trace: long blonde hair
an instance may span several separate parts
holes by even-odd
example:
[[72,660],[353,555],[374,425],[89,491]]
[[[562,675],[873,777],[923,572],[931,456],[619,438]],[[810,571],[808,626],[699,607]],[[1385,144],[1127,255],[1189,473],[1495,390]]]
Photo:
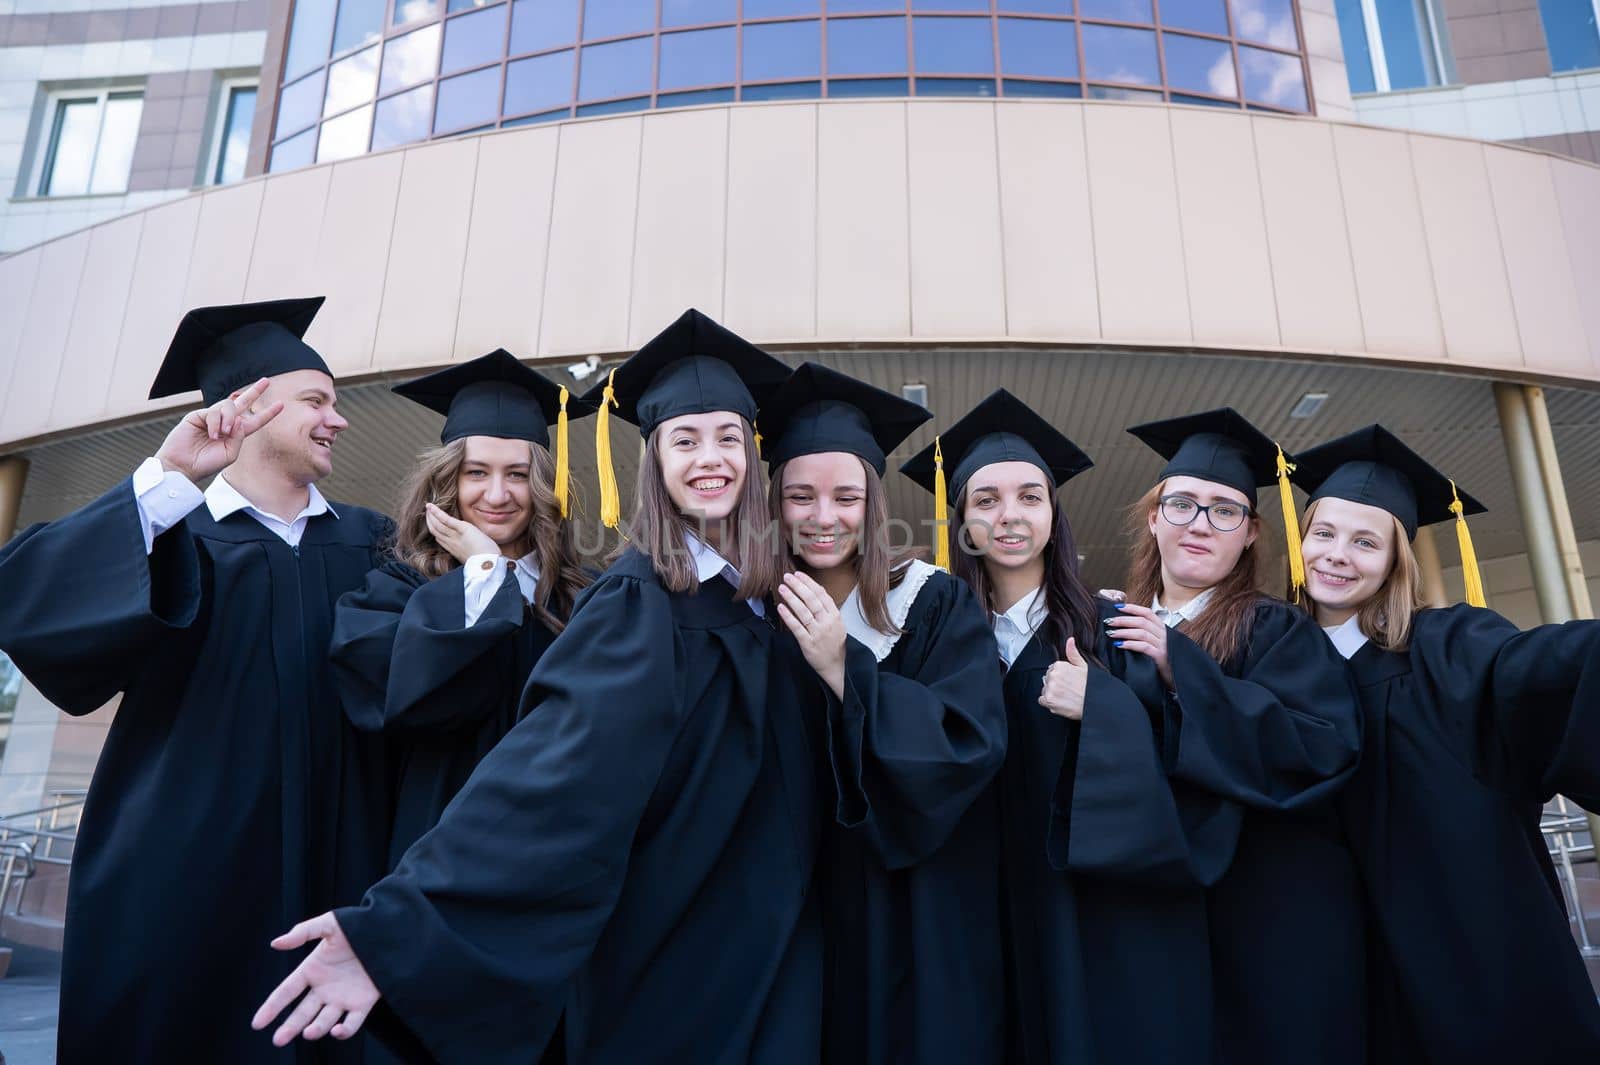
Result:
[[[1379,589],[1358,608],[1356,615],[1359,629],[1372,642],[1387,651],[1402,652],[1407,648],[1415,614],[1426,605],[1420,567],[1405,528],[1399,519],[1389,514],[1392,527],[1389,531],[1394,553],[1390,569]],[[1320,501],[1313,501],[1306,509],[1300,520],[1302,543],[1306,540]],[[1314,605],[1308,593],[1301,604],[1314,615]]]
[[[548,629],[559,634],[569,617],[577,596],[591,580],[578,558],[571,525],[563,520],[554,493],[555,461],[549,450],[529,441],[531,519],[513,548],[514,558],[533,553],[540,575],[531,609]],[[459,474],[466,457],[466,437],[424,450],[402,488],[395,543],[395,557],[430,579],[443,575],[461,564],[436,541],[426,525],[425,503],[432,502],[454,518],[464,520],[459,508]]]

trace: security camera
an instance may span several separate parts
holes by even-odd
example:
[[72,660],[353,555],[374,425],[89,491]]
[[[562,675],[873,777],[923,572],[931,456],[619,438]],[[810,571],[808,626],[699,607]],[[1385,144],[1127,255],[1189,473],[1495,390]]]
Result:
[[596,355],[588,355],[583,362],[571,364],[566,367],[567,373],[576,381],[584,381],[593,375],[600,366],[600,358]]

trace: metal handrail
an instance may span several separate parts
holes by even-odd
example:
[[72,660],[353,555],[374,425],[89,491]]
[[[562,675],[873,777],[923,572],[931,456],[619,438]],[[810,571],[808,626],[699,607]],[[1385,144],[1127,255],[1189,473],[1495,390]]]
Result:
[[1576,837],[1578,828],[1588,832],[1589,822],[1586,816],[1571,811],[1565,798],[1557,794],[1555,798],[1555,813],[1541,817],[1541,832],[1545,836],[1568,896],[1569,911],[1575,919],[1580,951],[1585,957],[1600,957],[1600,948],[1590,938],[1587,918],[1576,880],[1574,868],[1574,858],[1583,853],[1591,858],[1595,857],[1595,841],[1591,835],[1588,845],[1578,845]]
[[[34,877],[40,864],[70,867],[71,857],[59,857],[53,852],[57,844],[72,845],[77,840],[78,818],[62,824],[63,815],[82,809],[87,789],[54,789],[50,794],[55,801],[47,805],[0,816],[0,858],[4,862],[0,877],[0,915],[20,912],[27,882]],[[31,818],[31,826],[23,822]]]

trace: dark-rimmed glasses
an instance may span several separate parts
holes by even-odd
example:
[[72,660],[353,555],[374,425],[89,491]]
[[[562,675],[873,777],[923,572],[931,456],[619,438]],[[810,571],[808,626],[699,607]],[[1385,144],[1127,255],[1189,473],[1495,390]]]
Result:
[[1218,532],[1230,532],[1239,528],[1252,511],[1247,505],[1225,500],[1207,505],[1202,505],[1189,496],[1175,494],[1160,497],[1160,509],[1163,517],[1169,524],[1180,527],[1190,526],[1201,513],[1205,514],[1211,528]]

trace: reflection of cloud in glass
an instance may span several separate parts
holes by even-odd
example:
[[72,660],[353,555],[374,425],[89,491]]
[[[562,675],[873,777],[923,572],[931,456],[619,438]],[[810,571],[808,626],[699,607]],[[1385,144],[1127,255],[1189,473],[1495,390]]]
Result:
[[1256,41],[1283,48],[1298,48],[1298,43],[1291,0],[1231,0],[1238,37]]
[[1246,99],[1270,105],[1304,111],[1307,104],[1300,60],[1296,57],[1277,54],[1247,47],[1239,47],[1239,61],[1245,84]]
[[1237,96],[1237,85],[1231,55],[1224,54],[1218,58],[1207,73],[1207,84],[1210,91],[1215,95],[1232,97]]

